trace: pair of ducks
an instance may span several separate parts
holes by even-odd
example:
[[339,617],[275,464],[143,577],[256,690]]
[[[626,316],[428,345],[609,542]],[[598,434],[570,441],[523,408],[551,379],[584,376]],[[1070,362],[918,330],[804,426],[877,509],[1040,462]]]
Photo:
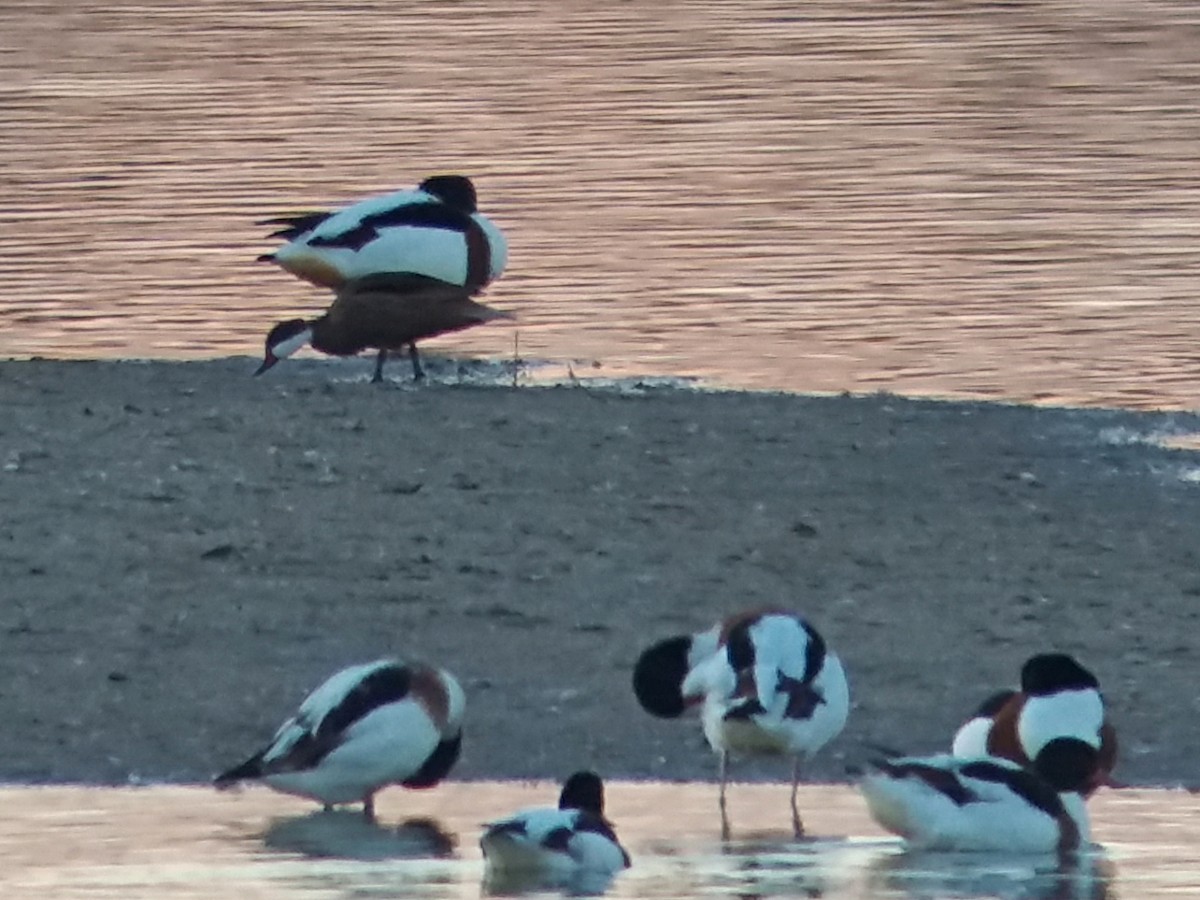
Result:
[[[1097,679],[1070,656],[1055,653],[1033,656],[1022,666],[1020,688],[992,696],[956,733],[950,753],[924,757],[895,756],[874,760],[860,785],[874,820],[914,846],[932,849],[1035,852],[1072,852],[1088,841],[1089,829],[1084,799],[1108,779],[1116,758],[1116,734],[1107,721]],[[729,754],[773,753],[793,757],[791,808],[794,834],[804,833],[795,801],[801,763],[843,730],[849,707],[849,690],[843,666],[816,630],[801,617],[787,611],[769,610],[740,614],[697,634],[671,637],[644,651],[634,671],[634,690],[643,708],[655,715],[671,718],[698,704],[707,741],[720,757],[720,807],[723,837],[729,834],[725,789]]]
[[[246,760],[215,777],[214,785],[224,790],[244,781],[261,781],[279,791],[316,800],[329,809],[340,804],[362,802],[365,815],[373,821],[375,793],[393,783],[412,789],[432,788],[447,776],[461,754],[465,694],[456,678],[443,668],[391,659],[382,659],[341,669],[303,700],[297,712],[280,726],[268,744]],[[480,843],[493,873],[533,872],[559,882],[575,883],[579,875],[608,879],[631,864],[604,813],[603,783],[597,774],[583,770],[572,775],[563,785],[557,809],[529,809],[486,825]]]
[[[1021,688],[991,697],[957,732],[949,755],[877,759],[860,785],[875,820],[916,847],[1035,852],[1072,852],[1089,839],[1084,798],[1109,779],[1117,746],[1095,677],[1068,655],[1044,654],[1030,658],[1021,669]],[[660,640],[641,654],[633,671],[633,690],[641,706],[656,716],[674,718],[699,705],[704,733],[720,759],[720,807],[723,837],[730,833],[725,797],[729,754],[770,753],[793,757],[791,807],[794,832],[804,831],[796,805],[801,763],[843,730],[849,711],[849,689],[842,663],[803,616],[784,610],[757,610],[733,616],[704,631]],[[460,754],[465,697],[456,679],[446,670],[391,659],[343,669],[314,691],[261,752],[215,778],[218,788],[253,779],[327,805],[362,802],[367,816],[374,816],[373,796],[389,783],[425,789],[445,778]],[[488,864],[498,869],[539,869],[560,874],[573,871],[614,874],[630,863],[604,813],[602,781],[594,773],[580,772],[566,780],[557,809],[526,810],[486,826],[481,842]]]
[[416,341],[510,316],[476,301],[475,297],[503,272],[507,259],[507,243],[501,230],[478,210],[475,188],[469,178],[459,175],[437,175],[426,179],[416,188],[373,197],[337,211],[309,212],[267,220],[259,224],[284,226],[270,236],[288,240],[282,248],[259,257],[312,284],[334,290],[335,300],[323,315],[313,320],[293,319],[277,323],[267,335],[264,359],[255,375],[262,373],[307,344],[324,353],[346,357],[370,348],[378,351],[373,381],[380,382],[388,352],[408,348],[416,380],[423,377]]

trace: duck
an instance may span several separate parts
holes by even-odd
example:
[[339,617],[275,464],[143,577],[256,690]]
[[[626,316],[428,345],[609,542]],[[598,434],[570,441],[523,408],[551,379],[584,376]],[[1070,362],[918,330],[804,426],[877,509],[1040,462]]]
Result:
[[799,614],[784,609],[763,609],[737,613],[703,632],[669,637],[649,647],[639,656],[633,672],[633,689],[639,703],[650,714],[664,718],[679,718],[688,708],[700,707],[704,735],[719,760],[719,807],[723,837],[729,837],[726,791],[730,754],[768,754],[792,757],[791,812],[794,835],[805,833],[796,802],[802,763],[842,731],[849,713],[849,686],[842,663],[813,626]]
[[525,875],[557,882],[575,879],[585,874],[609,879],[631,865],[630,856],[620,843],[612,825],[604,816],[604,785],[600,775],[584,769],[571,774],[562,785],[557,806],[521,810],[506,818],[486,823],[479,842],[490,876]]
[[259,225],[283,226],[269,236],[287,241],[281,248],[258,257],[259,262],[269,262],[314,285],[335,290],[345,282],[381,272],[409,272],[449,283],[479,289],[499,277],[507,264],[507,243],[503,233],[490,219],[478,212],[475,187],[470,178],[462,175],[435,175],[425,179],[414,189],[406,189],[371,197],[335,211],[312,211],[262,220]]
[[420,381],[425,375],[416,346],[416,341],[500,319],[513,319],[512,315],[474,300],[472,289],[412,273],[378,273],[346,281],[337,288],[334,301],[321,317],[311,320],[296,318],[279,322],[266,334],[264,360],[254,374],[259,376],[306,344],[323,353],[340,356],[354,355],[365,349],[378,350],[372,383],[383,381],[383,368],[389,352],[407,347],[413,369],[414,380]]
[[1085,741],[1061,736],[1045,744],[1029,767],[999,757],[960,758],[948,753],[922,757],[903,757],[873,760],[859,785],[873,818],[882,828],[903,838],[909,846],[917,849],[1025,853],[1073,853],[1089,841],[1090,827],[1083,794],[1096,762],[1097,750]]
[[1020,690],[1002,691],[990,697],[955,734],[951,752],[960,757],[985,755],[999,756],[1027,767],[1046,744],[1059,737],[1078,738],[1097,750],[1096,767],[1085,790],[1085,796],[1091,796],[1101,785],[1112,784],[1111,775],[1116,763],[1118,751],[1117,732],[1106,716],[1104,700],[1097,677],[1067,653],[1041,653],[1029,657],[1021,667]]
[[448,671],[427,664],[386,658],[347,667],[337,672],[308,695],[295,714],[285,721],[266,745],[243,762],[214,777],[214,786],[224,790],[246,781],[260,781],[277,791],[315,800],[331,811],[335,806],[361,802],[365,818],[375,821],[374,797],[378,791],[392,783],[415,789],[431,788],[443,780],[460,757],[465,696],[459,682]]

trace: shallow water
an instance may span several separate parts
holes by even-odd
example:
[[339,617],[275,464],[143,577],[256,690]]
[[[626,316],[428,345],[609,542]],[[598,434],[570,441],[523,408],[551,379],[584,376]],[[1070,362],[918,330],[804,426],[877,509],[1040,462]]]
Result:
[[202,357],[257,353],[273,320],[322,308],[328,297],[253,259],[271,246],[254,220],[284,211],[326,207],[454,169],[476,176],[483,206],[511,235],[511,265],[489,301],[520,316],[517,326],[495,324],[433,343],[458,352],[572,361],[577,373],[697,375],[732,386],[818,391],[862,390],[1147,407],[1195,406],[1196,274],[1200,267],[1200,111],[1200,12],[1180,0],[921,3],[724,3],[364,2],[345,0],[42,3],[4,3],[0,47],[0,355]]
[[[199,786],[116,789],[59,787],[2,789],[5,815],[0,820],[0,890],[5,898],[255,898],[478,897],[484,892],[536,893],[532,885],[486,885],[477,842],[479,823],[517,808],[547,803],[557,794],[552,784],[457,783],[420,793],[392,790],[380,796],[379,826],[370,826],[352,812],[320,813],[307,804],[258,789],[223,795]],[[612,784],[607,809],[635,863],[606,890],[611,897],[746,896],[852,898],[1171,898],[1200,895],[1200,870],[1194,849],[1200,844],[1200,798],[1183,792],[1128,790],[1099,795],[1092,803],[1097,850],[1072,871],[1057,871],[1049,861],[950,854],[909,854],[872,824],[857,793],[843,786],[806,787],[800,801],[812,839],[796,842],[789,835],[786,786],[734,785],[730,797],[733,837],[727,845],[719,841],[713,785]]]

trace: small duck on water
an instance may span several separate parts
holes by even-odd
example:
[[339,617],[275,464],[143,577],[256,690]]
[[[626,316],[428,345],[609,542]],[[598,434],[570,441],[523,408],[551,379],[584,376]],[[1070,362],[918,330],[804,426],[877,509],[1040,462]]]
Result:
[[924,757],[903,757],[875,760],[860,785],[871,815],[885,829],[904,838],[909,845],[923,849],[1028,853],[1071,853],[1088,843],[1090,828],[1083,794],[1096,764],[1097,750],[1086,742],[1071,738],[1057,738],[1045,744],[1029,769],[1005,759],[990,757],[965,759],[946,754]]
[[557,808],[536,808],[520,811],[507,818],[485,824],[480,843],[491,876],[526,876],[558,882],[574,880],[584,873],[608,879],[630,866],[630,857],[618,840],[612,825],[604,818],[604,791],[602,779],[591,771],[580,771],[571,775],[563,784]]

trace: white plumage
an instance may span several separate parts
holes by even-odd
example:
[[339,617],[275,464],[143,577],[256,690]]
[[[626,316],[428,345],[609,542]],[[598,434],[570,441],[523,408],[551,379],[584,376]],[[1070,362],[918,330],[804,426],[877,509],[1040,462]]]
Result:
[[849,687],[842,664],[815,629],[797,614],[779,611],[756,611],[735,616],[707,631],[691,636],[678,636],[661,641],[643,653],[634,671],[634,689],[642,706],[655,715],[674,718],[690,706],[700,704],[705,737],[720,757],[720,803],[723,831],[729,832],[724,798],[729,754],[779,754],[793,757],[792,801],[793,827],[797,834],[803,831],[796,805],[800,764],[842,731],[849,713]]
[[928,757],[904,757],[876,762],[860,785],[872,815],[883,828],[902,837],[914,848],[1032,853],[1072,851],[1088,840],[1089,824],[1082,796],[1076,791],[1058,792],[1047,779],[1010,761],[996,758],[962,759],[946,754]]
[[281,725],[268,745],[245,762],[216,777],[215,784],[222,788],[244,780],[260,780],[279,791],[310,798],[328,806],[362,801],[367,816],[373,815],[373,795],[385,785],[398,784],[416,788],[429,787],[444,778],[459,756],[465,699],[459,683],[445,670],[387,659],[341,669],[305,698],[296,714]]
[[335,289],[346,281],[382,273],[413,273],[453,284],[480,287],[500,276],[507,263],[507,243],[502,232],[489,218],[477,212],[474,186],[465,176],[435,176],[422,182],[419,187],[368,198],[334,212],[316,212],[268,220],[263,223],[287,226],[271,235],[290,241],[275,252],[260,257],[311,283]]
[[577,772],[568,778],[561,791],[558,808],[538,808],[522,810],[507,818],[487,823],[480,844],[491,878],[528,878],[557,884],[577,883],[580,878],[609,879],[630,865],[630,859],[603,813],[603,786],[599,777],[590,772]]

